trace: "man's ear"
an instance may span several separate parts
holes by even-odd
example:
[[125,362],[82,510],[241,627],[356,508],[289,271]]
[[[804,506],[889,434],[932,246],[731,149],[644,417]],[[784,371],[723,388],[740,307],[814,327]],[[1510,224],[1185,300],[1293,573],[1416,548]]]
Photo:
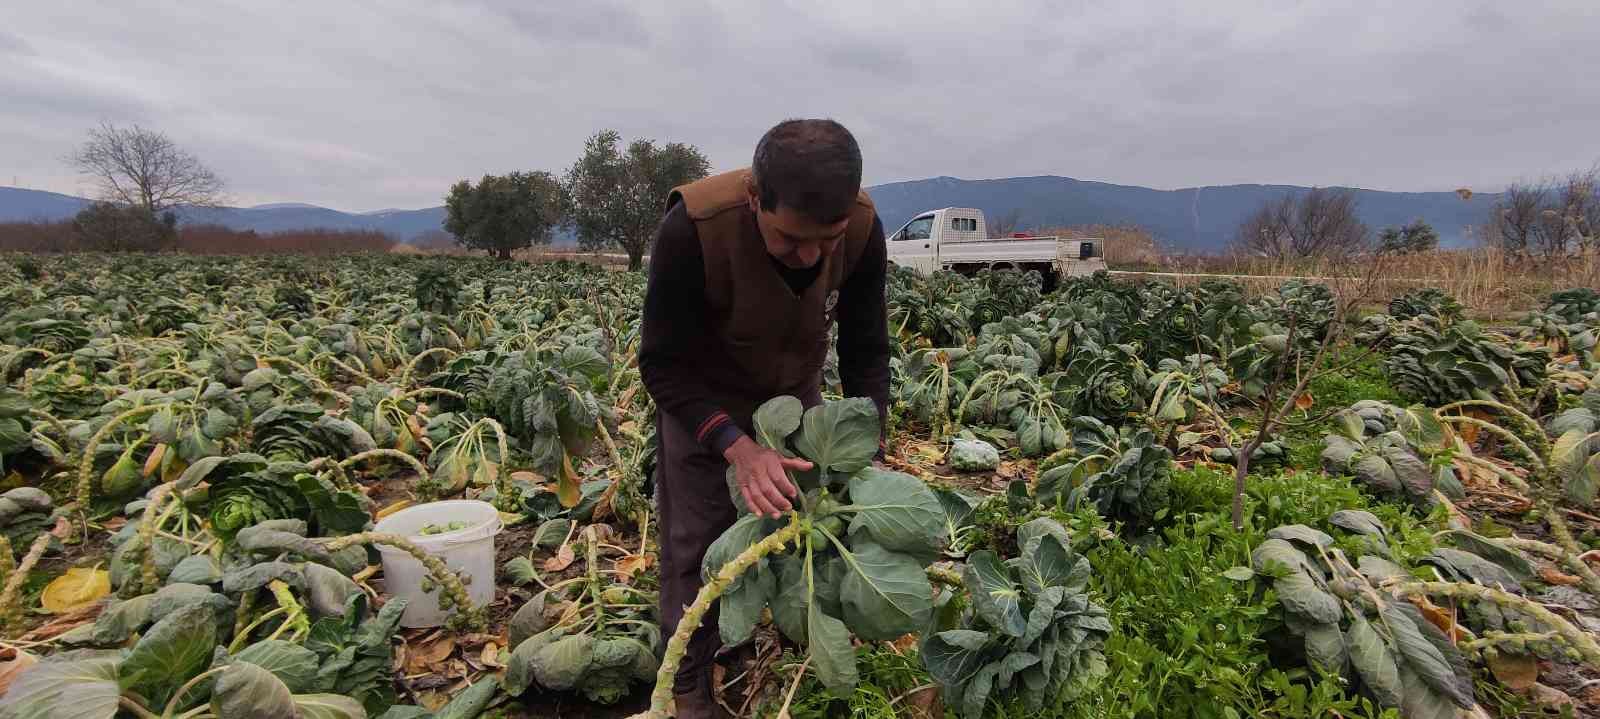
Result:
[[761,209],[760,204],[758,188],[753,174],[745,174],[745,186],[748,206],[752,213],[759,214]]

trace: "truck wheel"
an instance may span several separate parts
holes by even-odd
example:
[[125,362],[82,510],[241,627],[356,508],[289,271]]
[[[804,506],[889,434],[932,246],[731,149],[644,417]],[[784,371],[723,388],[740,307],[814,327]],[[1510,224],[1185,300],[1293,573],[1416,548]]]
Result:
[[1024,267],[1022,271],[1035,271],[1039,273],[1042,279],[1042,289],[1044,293],[1049,293],[1055,290],[1058,284],[1058,277],[1052,266],[1046,263],[1032,263]]

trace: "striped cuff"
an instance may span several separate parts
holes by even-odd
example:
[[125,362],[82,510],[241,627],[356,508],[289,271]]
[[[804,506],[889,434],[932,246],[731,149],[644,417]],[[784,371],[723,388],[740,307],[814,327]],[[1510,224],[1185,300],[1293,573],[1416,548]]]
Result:
[[696,441],[706,448],[719,455],[744,434],[724,411],[717,411],[705,419],[698,427],[696,433]]

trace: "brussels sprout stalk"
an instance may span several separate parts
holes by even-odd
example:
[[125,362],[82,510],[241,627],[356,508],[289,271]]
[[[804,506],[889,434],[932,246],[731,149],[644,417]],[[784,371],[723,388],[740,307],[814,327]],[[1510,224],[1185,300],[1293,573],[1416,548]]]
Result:
[[461,579],[440,560],[398,534],[374,532],[365,532],[337,538],[328,541],[323,545],[330,553],[337,552],[349,546],[371,544],[384,544],[403,550],[427,568],[430,579],[440,587],[440,606],[455,613],[450,620],[451,625],[466,628],[480,628],[486,625],[487,619],[482,609],[475,609]]
[[[19,607],[15,606],[18,594],[25,579],[41,559],[54,535],[48,532],[43,532],[36,538],[26,554],[15,566],[5,573],[5,583],[0,592],[0,626],[13,624],[20,619]],[[8,562],[12,551],[8,543],[0,549],[6,558],[0,561]]]
[[750,546],[725,564],[701,589],[692,603],[687,607],[667,645],[657,675],[656,684],[652,692],[650,708],[632,719],[665,719],[675,677],[683,659],[691,636],[701,624],[712,603],[728,590],[729,585],[763,557],[780,550],[789,542],[809,531],[808,523],[796,512],[792,512],[789,524]]

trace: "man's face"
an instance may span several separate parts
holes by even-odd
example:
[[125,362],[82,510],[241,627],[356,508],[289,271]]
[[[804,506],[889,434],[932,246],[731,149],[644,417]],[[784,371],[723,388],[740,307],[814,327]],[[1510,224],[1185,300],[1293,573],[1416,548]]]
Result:
[[837,222],[824,224],[779,203],[776,211],[768,212],[762,210],[757,196],[752,192],[750,202],[768,253],[790,269],[803,269],[812,267],[829,255],[840,245],[849,223],[848,217]]

